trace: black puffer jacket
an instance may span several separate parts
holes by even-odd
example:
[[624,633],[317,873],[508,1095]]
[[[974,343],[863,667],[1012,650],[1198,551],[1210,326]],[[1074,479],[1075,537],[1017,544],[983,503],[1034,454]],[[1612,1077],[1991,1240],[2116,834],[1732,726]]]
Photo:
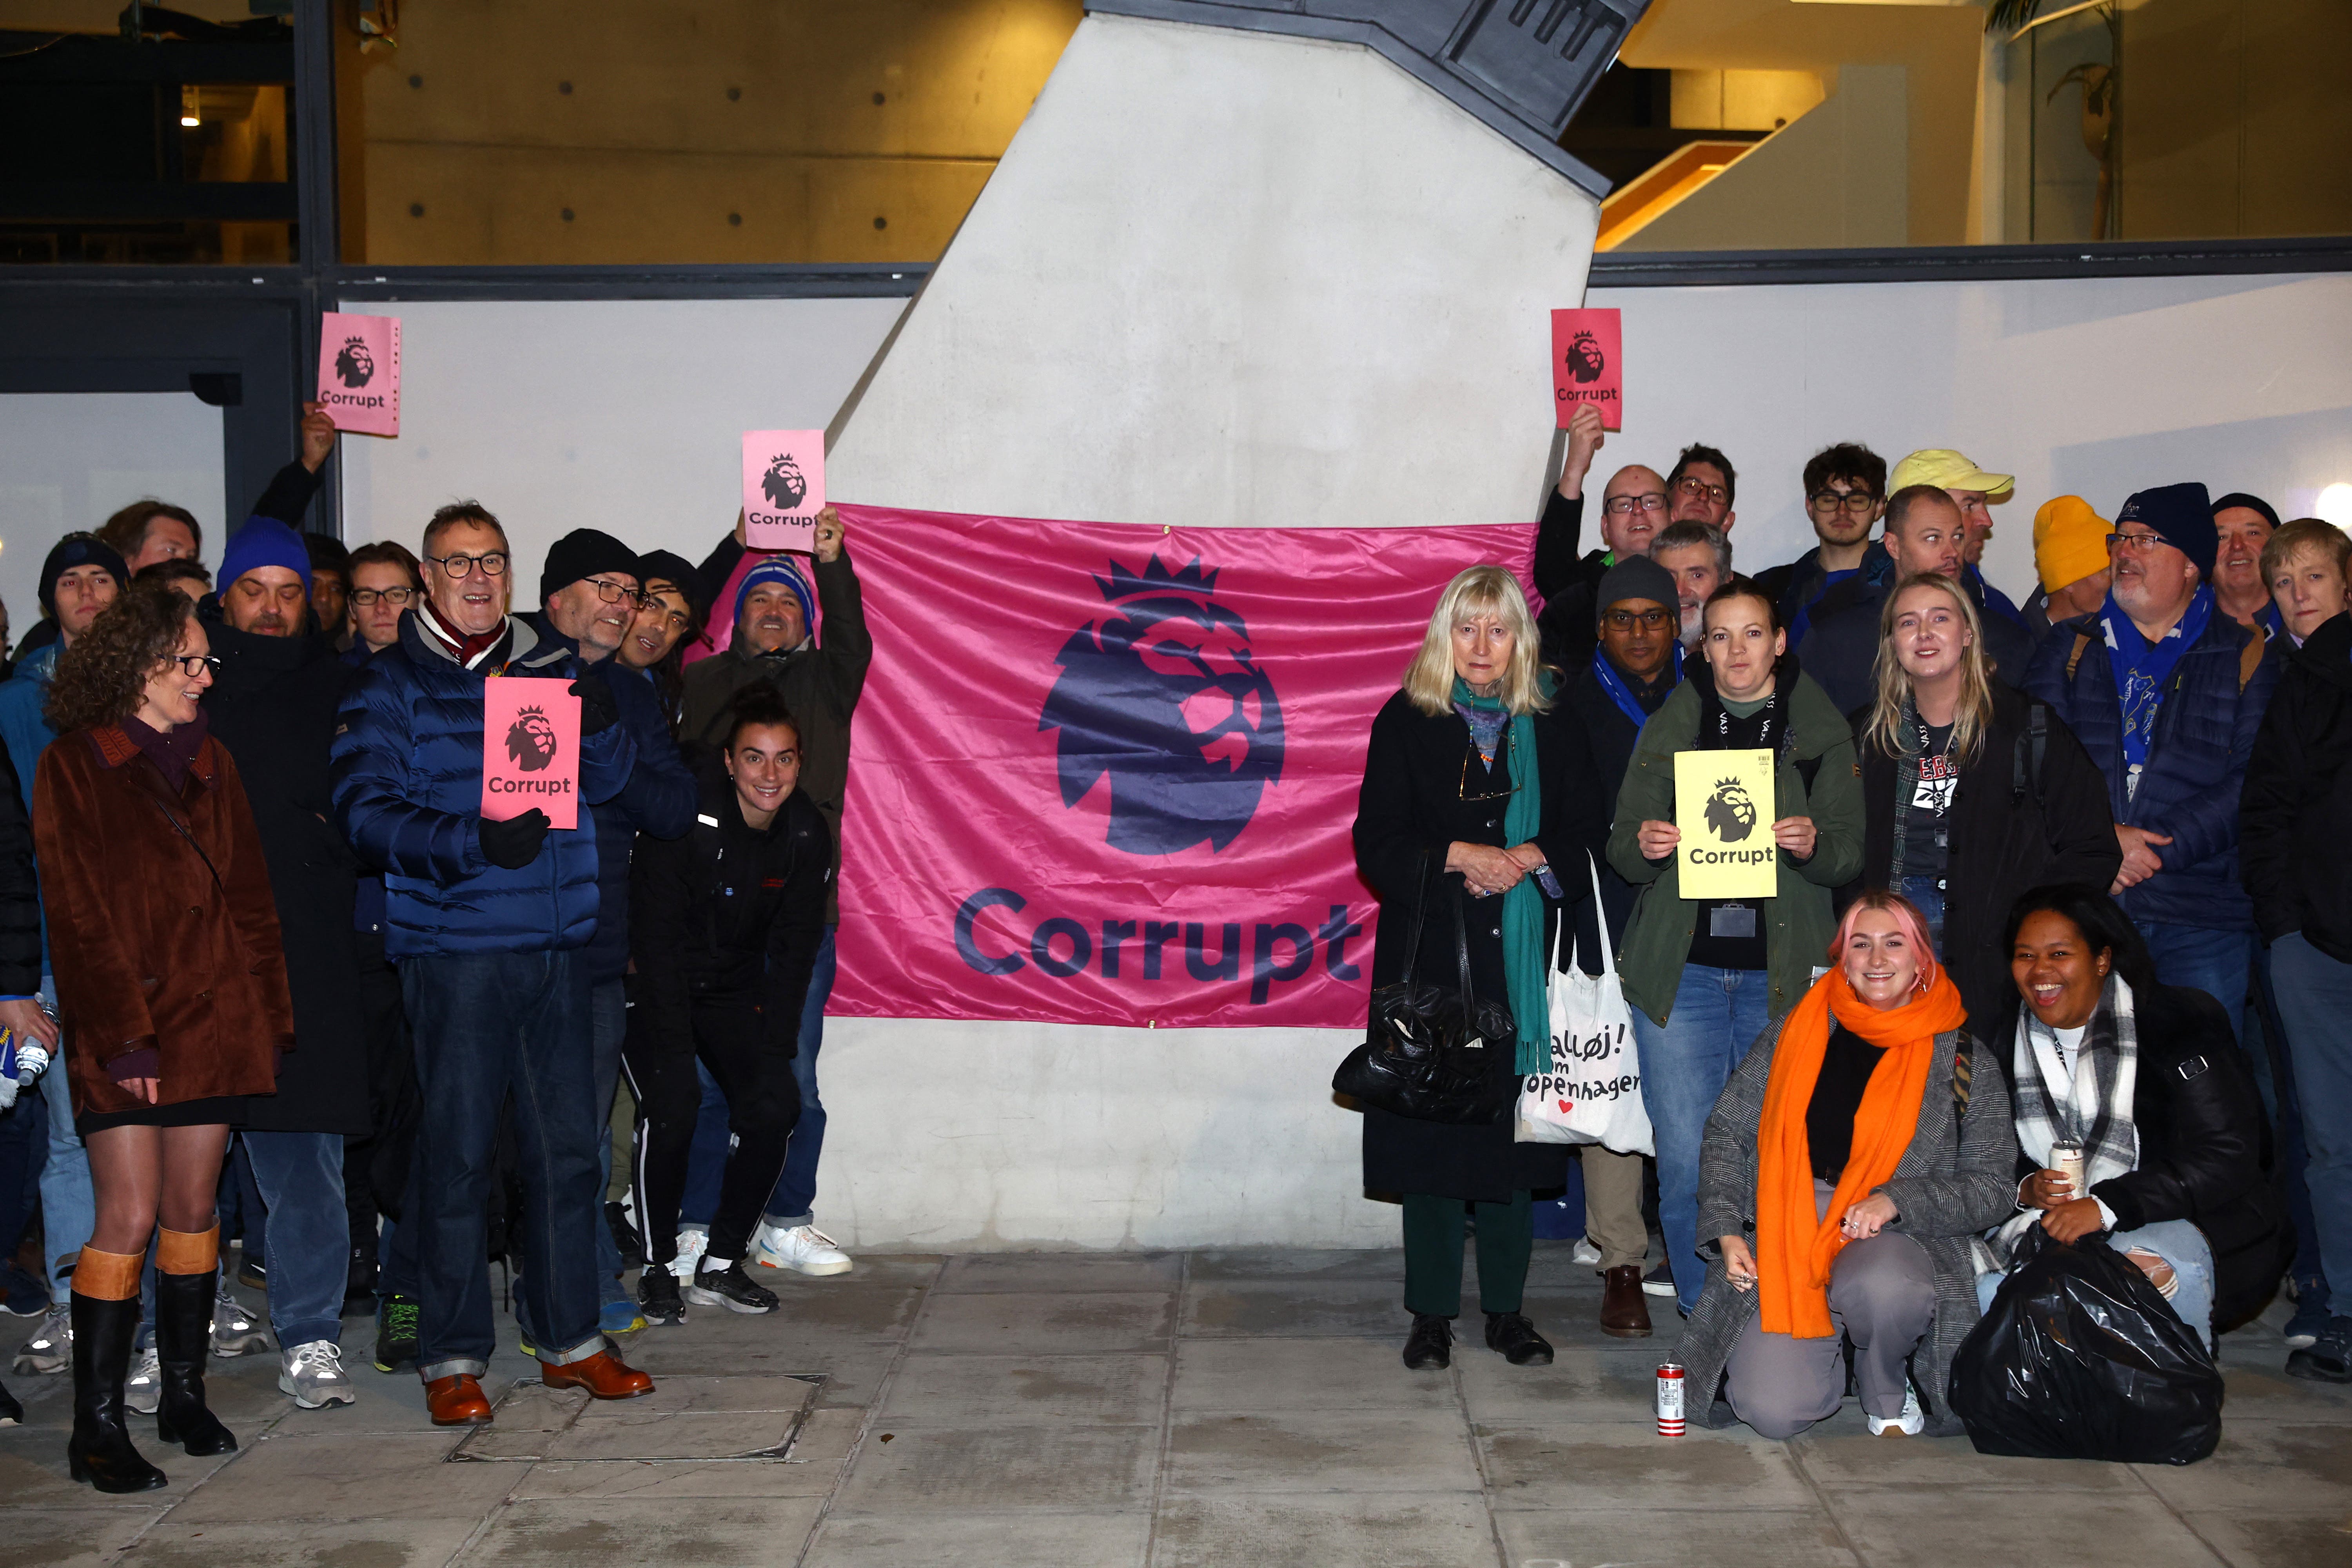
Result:
[[15,769],[5,747],[0,747],[0,996],[30,996],[37,992],[42,972],[40,907],[29,818]]
[[2255,921],[2266,942],[2300,931],[2312,946],[2340,963],[2352,963],[2352,858],[2344,826],[2352,819],[2352,613],[2327,620],[2287,658],[2250,757],[2241,800],[2240,875],[2253,902]]

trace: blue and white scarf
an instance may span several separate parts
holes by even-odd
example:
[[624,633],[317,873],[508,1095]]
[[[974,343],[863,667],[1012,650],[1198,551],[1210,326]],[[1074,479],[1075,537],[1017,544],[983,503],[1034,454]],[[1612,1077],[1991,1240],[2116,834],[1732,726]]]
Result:
[[2110,595],[2099,614],[2120,709],[2122,743],[2129,776],[2127,792],[2134,791],[2147,757],[2161,703],[2163,687],[2181,656],[2203,636],[2215,605],[2210,587],[2200,585],[2179,622],[2162,637],[2149,643]]
[[[1645,724],[1647,716],[1629,684],[1601,648],[1596,647],[1591,661],[1595,678],[1621,711],[1639,729]],[[1672,643],[1673,679],[1665,684],[1669,689],[1682,679],[1684,653],[1678,638]]]

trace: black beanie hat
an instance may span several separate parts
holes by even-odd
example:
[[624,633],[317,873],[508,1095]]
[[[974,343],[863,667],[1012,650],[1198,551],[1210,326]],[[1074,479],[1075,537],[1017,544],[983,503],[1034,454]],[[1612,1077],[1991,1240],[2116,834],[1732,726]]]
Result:
[[2204,485],[2191,481],[2159,487],[2133,493],[2116,515],[2116,528],[2132,521],[2141,522],[2183,553],[2199,568],[2200,583],[2210,583],[2218,552],[2218,534],[2212,520],[2213,510]]
[[1679,595],[1672,574],[1646,556],[1634,555],[1619,560],[1603,574],[1595,598],[1596,625],[1611,605],[1627,600],[1651,600],[1673,611],[1678,606]]
[[541,606],[557,592],[584,579],[604,573],[623,573],[634,577],[639,575],[638,557],[625,544],[610,535],[595,529],[579,529],[558,539],[548,550],[541,580]]
[[68,534],[52,548],[43,563],[37,586],[37,597],[45,614],[55,616],[54,588],[57,581],[64,573],[81,566],[99,565],[111,574],[119,589],[128,584],[131,576],[121,557],[93,532],[80,531]]
[[707,594],[701,583],[698,570],[683,557],[664,549],[643,553],[638,559],[638,574],[641,588],[656,580],[671,583],[688,600],[690,611],[698,616],[708,608]]
[[2211,510],[2217,519],[2220,512],[2226,510],[2240,509],[2251,510],[2263,517],[2273,531],[2281,526],[2281,520],[2275,510],[2263,499],[2247,492],[2231,492],[2212,500]]

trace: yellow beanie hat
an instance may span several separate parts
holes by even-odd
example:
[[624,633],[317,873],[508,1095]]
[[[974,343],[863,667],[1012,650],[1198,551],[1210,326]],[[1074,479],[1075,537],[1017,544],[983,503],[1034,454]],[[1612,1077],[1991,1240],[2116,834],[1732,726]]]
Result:
[[2113,529],[2109,521],[2100,517],[2082,497],[2064,494],[2043,504],[2035,514],[2032,534],[2036,568],[2043,591],[2053,592],[2107,567],[2110,563],[2105,536]]

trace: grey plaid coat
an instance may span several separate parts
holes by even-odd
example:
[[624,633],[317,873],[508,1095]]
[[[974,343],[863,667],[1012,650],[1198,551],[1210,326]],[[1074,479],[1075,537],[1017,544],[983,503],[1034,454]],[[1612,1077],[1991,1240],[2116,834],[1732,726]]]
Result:
[[[1913,1371],[1926,1407],[1928,1435],[1958,1435],[1963,1428],[1950,1408],[1947,1391],[1954,1355],[1979,1317],[1970,1238],[2014,1212],[2017,1145],[2005,1079],[1997,1064],[1982,1064],[1981,1044],[1971,1050],[1972,1075],[1966,1111],[1959,1114],[1953,1068],[1959,1031],[1937,1036],[1934,1059],[1914,1135],[1885,1192],[1897,1206],[1898,1218],[1885,1229],[1918,1239],[1933,1262],[1936,1321]],[[1738,1419],[1718,1393],[1732,1347],[1759,1310],[1757,1293],[1731,1289],[1720,1253],[1719,1237],[1754,1234],[1758,1175],[1757,1137],[1769,1070],[1784,1020],[1769,1027],[1731,1078],[1707,1121],[1701,1155],[1697,1217],[1700,1251],[1710,1259],[1705,1289],[1676,1351],[1686,1371],[1692,1416],[1703,1426],[1727,1427]]]

